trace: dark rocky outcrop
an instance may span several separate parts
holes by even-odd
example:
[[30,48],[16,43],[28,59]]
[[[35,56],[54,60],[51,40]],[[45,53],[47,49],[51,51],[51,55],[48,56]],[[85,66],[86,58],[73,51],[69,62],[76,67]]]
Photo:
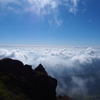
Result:
[[7,80],[9,81],[7,82],[8,81],[4,82],[7,86],[9,84],[8,88],[13,90],[12,88],[18,87],[20,90],[20,91],[24,92],[25,95],[27,95],[27,97],[33,100],[56,100],[56,91],[55,91],[57,84],[57,80],[49,76],[48,75],[44,68],[41,64],[34,70],[33,71],[32,66],[28,65],[25,65],[21,62],[17,60],[14,60],[9,58],[5,58],[1,60],[0,61],[0,76],[8,76],[12,79]]
[[57,100],[73,100],[73,99],[65,95],[63,96],[59,95],[57,98]]
[[47,73],[44,68],[42,64],[39,64],[39,66],[35,68],[35,71],[41,72],[45,74],[47,74]]
[[[10,96],[9,95],[10,100],[53,100],[58,100],[56,99],[61,100],[58,98],[56,98],[56,94],[57,80],[48,75],[48,74],[45,70],[45,69],[41,63],[37,68],[34,69],[33,70],[31,65],[24,65],[21,61],[8,58],[5,58],[0,60],[0,85],[1,83],[1,82],[5,85],[6,89],[8,92]],[[20,97],[21,99],[15,99],[15,94],[16,95],[17,95],[21,94],[22,96],[22,93],[25,95],[22,99],[22,97]],[[68,100],[72,100],[70,99],[65,99]],[[6,99],[1,99],[4,100]],[[14,99],[12,99],[13,97]]]
[[5,71],[11,71],[14,72],[12,71],[16,72],[14,71],[18,72],[16,71],[20,72],[20,70],[22,70],[24,66],[22,62],[18,60],[14,60],[9,58],[5,58],[1,60],[0,61],[0,70]]

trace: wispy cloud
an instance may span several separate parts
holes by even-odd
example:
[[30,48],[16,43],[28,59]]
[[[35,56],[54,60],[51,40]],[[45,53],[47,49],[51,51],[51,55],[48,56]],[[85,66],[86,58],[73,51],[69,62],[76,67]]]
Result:
[[31,11],[29,12],[35,13],[39,15],[50,14],[56,12],[54,11],[58,11],[57,10],[60,5],[66,5],[66,7],[68,7],[70,12],[75,13],[78,11],[78,4],[80,0],[61,0],[63,1],[57,0],[24,0],[26,1],[22,0],[23,1],[17,0],[0,0],[0,4],[3,4],[1,5],[5,4],[6,6],[10,3],[14,4],[14,3],[23,7],[25,9],[21,9],[25,11]]
[[57,25],[58,26],[60,26],[62,22],[60,21],[62,20],[58,19],[58,15],[59,11],[58,7],[61,3],[60,0],[27,0],[27,1],[29,5],[29,6],[25,8],[26,13],[27,12],[30,12],[38,15],[39,16],[53,15],[54,17],[53,18],[55,22]]
[[56,11],[57,8],[60,2],[59,0],[27,0],[27,1],[29,5],[30,6],[26,7],[26,11],[30,11],[37,14],[37,15],[41,15],[50,14]]
[[65,0],[65,4],[69,11],[70,12],[76,14],[76,13],[78,10],[78,4],[80,0]]
[[[78,4],[80,0],[61,0],[63,1],[59,0],[20,0],[22,1],[18,0],[0,0],[0,6],[6,10],[10,11],[9,10],[15,13],[22,12],[20,13],[24,12],[22,13],[26,12],[24,13],[29,12],[35,14],[38,16],[54,15],[52,16],[54,16],[53,20],[54,19],[56,24],[58,25],[56,26],[60,26],[62,22],[60,18],[59,20],[58,17],[60,13],[59,8],[60,10],[60,6],[65,6],[68,10],[70,12],[76,14],[76,13],[78,10]],[[14,6],[15,5],[17,6]]]
[[22,12],[21,11],[20,9],[13,9],[15,8],[8,6],[10,7],[7,7],[8,10],[12,12],[17,14]]

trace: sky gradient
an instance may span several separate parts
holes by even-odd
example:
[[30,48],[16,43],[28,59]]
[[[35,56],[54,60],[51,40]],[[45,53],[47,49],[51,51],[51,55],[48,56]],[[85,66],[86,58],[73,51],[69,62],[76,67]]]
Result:
[[100,46],[100,1],[98,0],[0,0],[0,45],[58,45],[77,46]]

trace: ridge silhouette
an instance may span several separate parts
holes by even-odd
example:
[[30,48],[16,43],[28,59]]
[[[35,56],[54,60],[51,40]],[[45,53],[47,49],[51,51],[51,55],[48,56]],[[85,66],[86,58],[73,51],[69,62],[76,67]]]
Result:
[[[5,90],[6,95],[7,93],[7,97],[5,96],[4,98],[3,93],[2,91],[0,94],[1,94],[0,96],[0,100],[62,100],[58,97],[56,97],[56,93],[57,81],[56,79],[48,75],[48,74],[42,64],[38,64],[40,65],[38,66],[34,69],[33,70],[31,65],[24,65],[21,61],[12,59],[10,58],[5,58],[0,60],[0,85],[5,85],[3,86],[7,88],[2,88]],[[72,100],[71,98],[69,99],[70,98],[66,99],[63,98],[66,98],[62,96],[63,100]],[[2,89],[1,86],[0,89]],[[18,99],[15,98],[20,98]],[[21,94],[22,96],[20,96]],[[9,96],[9,99],[8,98]],[[22,98],[23,96],[23,99]]]

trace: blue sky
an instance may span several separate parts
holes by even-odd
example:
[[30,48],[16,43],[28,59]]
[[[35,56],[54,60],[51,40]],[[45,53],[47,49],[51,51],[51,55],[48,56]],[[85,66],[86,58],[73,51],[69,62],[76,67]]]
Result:
[[0,45],[58,45],[77,46],[100,46],[100,1],[98,0],[0,0]]

